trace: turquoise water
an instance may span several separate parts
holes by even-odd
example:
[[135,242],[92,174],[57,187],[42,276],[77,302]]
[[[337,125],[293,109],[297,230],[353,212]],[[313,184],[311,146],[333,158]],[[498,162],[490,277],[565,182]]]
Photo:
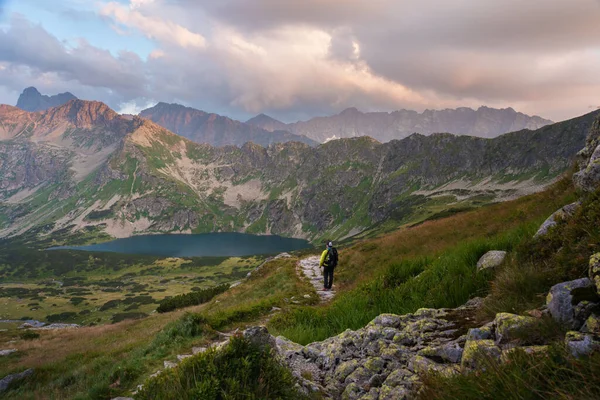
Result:
[[300,239],[285,238],[277,236],[261,236],[238,233],[211,233],[207,234],[185,235],[178,234],[174,235],[166,234],[137,236],[115,240],[99,244],[82,246],[70,246],[54,247],[49,250],[66,249],[101,252],[111,252],[133,254],[156,255],[170,257],[221,256],[243,256],[263,254],[272,254],[303,249],[311,247],[308,241]]

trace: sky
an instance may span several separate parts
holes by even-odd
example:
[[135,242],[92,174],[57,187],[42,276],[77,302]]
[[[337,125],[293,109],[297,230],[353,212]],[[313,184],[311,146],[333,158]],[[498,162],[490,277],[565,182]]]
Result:
[[600,107],[600,0],[187,0],[0,0],[0,103],[14,105],[23,89],[33,85],[46,95],[69,91],[83,99],[103,101],[119,112],[136,113],[160,101],[178,103],[244,120],[262,112],[288,122],[336,113],[352,106],[364,111],[418,110],[485,106],[514,109],[558,121],[582,115]]

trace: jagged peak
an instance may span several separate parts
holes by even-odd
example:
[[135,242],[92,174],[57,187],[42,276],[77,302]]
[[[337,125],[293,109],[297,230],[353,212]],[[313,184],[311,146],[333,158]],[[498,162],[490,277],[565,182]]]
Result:
[[97,101],[91,101],[75,99],[61,105],[50,109],[41,113],[43,120],[47,122],[52,122],[56,120],[65,120],[81,128],[88,128],[94,125],[101,124],[105,124],[121,116],[104,103]]

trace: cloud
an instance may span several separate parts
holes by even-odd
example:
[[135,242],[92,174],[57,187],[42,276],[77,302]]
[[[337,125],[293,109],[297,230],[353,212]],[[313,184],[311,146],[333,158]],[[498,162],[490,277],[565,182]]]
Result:
[[416,109],[487,105],[494,107],[513,107],[521,111],[558,120],[586,112],[590,104],[596,104],[600,83],[600,1],[528,0],[453,1],[439,0],[306,0],[302,1],[252,0],[130,0],[128,4],[102,0],[96,12],[121,35],[139,32],[154,41],[156,47],[145,60],[126,50],[114,56],[82,39],[73,49],[58,41],[41,27],[29,23],[22,17],[12,20],[8,29],[0,33],[0,59],[19,82],[26,77],[45,77],[57,87],[73,86],[109,99],[115,109],[144,105],[147,99],[184,103],[191,106],[243,118],[253,113],[266,112],[287,120],[331,113],[353,106],[366,110]]
[[192,32],[184,27],[173,22],[156,17],[150,17],[143,14],[138,10],[145,4],[150,4],[154,1],[142,0],[133,0],[130,10],[117,3],[112,2],[103,7],[100,12],[103,16],[111,17],[121,24],[138,29],[149,38],[157,40],[164,43],[174,43],[185,48],[204,48],[206,45],[206,40],[202,35]]

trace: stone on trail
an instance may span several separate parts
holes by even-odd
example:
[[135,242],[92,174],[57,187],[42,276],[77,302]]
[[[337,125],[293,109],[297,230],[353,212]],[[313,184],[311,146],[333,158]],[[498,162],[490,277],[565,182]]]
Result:
[[493,269],[497,267],[502,264],[506,257],[507,253],[506,251],[489,251],[482,256],[479,260],[477,264],[477,272],[485,269]]
[[305,277],[309,279],[310,282],[316,290],[319,297],[322,301],[327,301],[331,299],[335,296],[335,291],[331,290],[325,291],[323,289],[324,279],[323,281],[322,269],[323,268],[319,267],[320,257],[316,256],[313,256],[300,260],[298,266],[301,271]]
[[204,352],[208,349],[205,347],[193,347],[192,350],[193,355],[196,355]]
[[164,361],[164,368],[167,369],[175,368],[178,365],[174,362],[168,361]]
[[461,368],[464,370],[484,370],[485,359],[488,358],[499,360],[501,355],[501,349],[491,340],[472,340],[466,342],[461,362]]

